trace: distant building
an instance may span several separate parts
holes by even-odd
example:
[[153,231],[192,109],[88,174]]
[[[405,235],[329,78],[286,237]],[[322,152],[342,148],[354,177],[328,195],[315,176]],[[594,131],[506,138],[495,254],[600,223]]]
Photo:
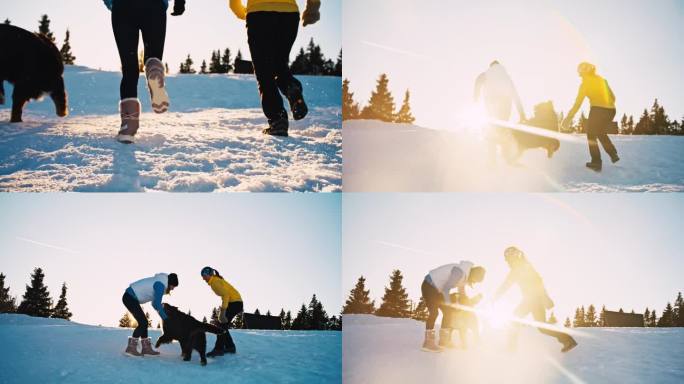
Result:
[[644,327],[644,319],[642,314],[627,313],[611,311],[606,310],[604,314],[604,320],[605,318],[604,327]]
[[279,316],[274,316],[258,315],[247,313],[243,313],[244,329],[257,329],[278,330],[282,329],[281,320]]
[[253,74],[254,72],[253,65],[251,61],[246,60],[236,59],[234,63],[234,68],[233,72],[236,74]]

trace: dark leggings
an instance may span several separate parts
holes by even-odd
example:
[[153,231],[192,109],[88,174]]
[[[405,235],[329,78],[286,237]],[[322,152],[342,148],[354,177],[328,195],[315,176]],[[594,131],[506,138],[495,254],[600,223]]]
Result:
[[137,85],[139,76],[138,55],[138,47],[139,35],[141,31],[144,47],[144,61],[150,58],[162,59],[166,32],[166,10],[162,0],[114,0],[111,15],[112,26],[121,62],[123,75],[120,87],[120,99],[137,97]]
[[137,299],[132,296],[127,292],[125,292],[122,298],[123,303],[128,310],[134,317],[138,324],[134,331],[132,336],[135,338],[141,337],[142,338],[148,338],[148,325],[146,316],[142,309],[140,304]]
[[[522,319],[531,313],[535,321],[543,323],[546,323],[546,310],[542,301],[540,300],[532,300],[528,301],[525,301],[518,306],[515,311],[515,316]],[[549,336],[556,338],[559,342],[564,343],[571,337],[568,334],[558,331],[537,327],[538,331]]]
[[234,317],[243,311],[243,302],[230,302],[226,310],[225,315],[228,321],[226,324],[222,324],[223,329],[226,330],[226,334],[225,345],[227,347],[234,347],[234,343],[231,336],[229,331],[231,323]]
[[443,312],[442,326],[444,328],[450,328],[451,324],[451,319],[453,311],[443,307],[444,303],[444,299],[441,293],[430,283],[424,280],[421,286],[421,290],[422,296],[428,311],[428,317],[426,321],[426,330],[430,330],[434,329],[434,325],[440,310]]
[[607,130],[616,113],[615,109],[596,107],[591,107],[588,119],[587,133],[588,145],[592,163],[593,162],[601,162],[601,155],[598,143],[599,140],[600,142],[606,152],[612,157],[617,155],[617,151],[607,134]]
[[289,66],[289,55],[297,35],[299,22],[299,13],[267,12],[252,12],[247,15],[246,21],[249,47],[261,98],[262,110],[270,122],[287,116],[280,93],[286,94],[288,87],[293,83],[302,86],[292,75]]

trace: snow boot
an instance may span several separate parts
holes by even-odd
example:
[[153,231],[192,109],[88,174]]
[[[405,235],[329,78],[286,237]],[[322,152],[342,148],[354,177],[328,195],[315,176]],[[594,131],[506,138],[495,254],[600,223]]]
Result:
[[225,342],[226,344],[225,337],[225,333],[217,335],[217,337],[216,342],[214,347],[213,350],[207,353],[206,356],[213,358],[219,356],[223,356],[224,354]]
[[568,336],[568,338],[563,343],[563,347],[560,351],[564,353],[569,351],[578,345],[578,343],[572,337]]
[[158,355],[161,353],[152,349],[151,340],[149,337],[147,338],[141,338],[142,347],[141,354],[144,355]]
[[224,348],[223,350],[225,354],[235,354],[236,352],[236,348],[228,329],[225,329],[226,331],[224,339]]
[[452,329],[446,328],[444,329],[440,329],[439,334],[439,347],[444,348],[455,348],[455,346],[453,342],[452,341]]
[[597,161],[590,161],[592,162],[588,162],[585,164],[587,168],[594,170],[596,172],[600,172],[602,169],[602,163],[601,161],[595,162]]
[[133,356],[142,356],[142,355],[137,349],[138,342],[138,338],[130,337],[128,339],[128,345],[125,351],[125,353]]
[[428,352],[440,352],[442,351],[436,343],[435,345],[435,330],[426,330],[425,333],[425,338],[424,343],[422,347],[422,350]]
[[120,106],[119,106],[121,118],[121,126],[116,139],[120,142],[126,144],[130,144],[134,142],[134,137],[139,127],[139,119],[141,110],[140,101],[136,98],[127,98],[120,101]]
[[289,102],[290,106],[293,116],[294,120],[301,120],[306,116],[308,112],[308,108],[304,100],[303,95],[303,91],[301,83],[297,81],[292,81],[289,85],[286,91],[286,96]]
[[152,106],[155,113],[162,113],[167,111],[169,106],[169,97],[165,88],[165,70],[164,66],[160,60],[156,58],[149,58],[145,63],[145,71],[147,83],[150,94]]
[[289,126],[287,115],[284,111],[279,118],[268,121],[269,127],[261,132],[268,135],[288,137],[288,124]]

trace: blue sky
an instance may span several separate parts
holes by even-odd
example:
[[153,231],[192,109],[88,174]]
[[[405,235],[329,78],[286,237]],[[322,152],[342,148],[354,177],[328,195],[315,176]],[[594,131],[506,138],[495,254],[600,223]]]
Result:
[[[34,266],[43,267],[52,297],[56,299],[63,280],[69,285],[68,299],[75,321],[92,324],[114,325],[125,311],[121,298],[126,287],[135,280],[162,272],[177,272],[180,286],[164,299],[184,310],[190,309],[197,318],[210,314],[211,308],[220,304],[220,300],[200,277],[200,269],[207,265],[214,267],[241,292],[248,313],[258,307],[263,314],[269,309],[276,314],[283,307],[295,312],[316,293],[330,314],[337,314],[341,309],[340,272],[340,194],[190,194],[56,194],[0,194],[0,228],[0,272],[4,273],[12,294],[20,300]],[[148,303],[143,308],[152,312],[155,326],[158,318]]]
[[[51,28],[55,34],[58,46],[62,45],[66,29],[70,29],[72,49],[78,65],[117,71],[120,67],[116,46],[111,28],[110,13],[101,0],[23,0],[21,1],[6,1],[0,14],[1,19],[9,18],[13,24],[32,31],[37,30],[39,20],[42,14],[48,14],[51,20]],[[168,62],[172,72],[177,72],[180,63],[189,52],[194,60],[198,69],[202,59],[209,60],[212,50],[230,48],[234,56],[239,48],[245,58],[250,58],[244,21],[238,20],[230,10],[226,0],[206,1],[208,0],[195,1],[186,1],[186,13],[180,17],[168,16],[164,61]],[[306,46],[312,37],[321,47],[326,57],[336,59],[341,47],[341,0],[323,0],[321,8],[321,20],[316,24],[300,29],[292,53],[292,59],[301,46]],[[304,10],[305,0],[297,0],[300,10]]]
[[592,61],[609,82],[617,97],[618,114],[632,114],[636,117],[658,97],[672,118],[681,120],[684,115],[682,63],[684,59],[684,3],[679,0],[665,0],[656,2],[607,0],[601,1],[523,0],[519,1],[493,0],[486,1],[446,0],[415,1],[411,0],[381,1],[346,0],[343,12],[345,59],[344,76],[351,80],[351,88],[357,100],[366,103],[380,73],[388,73],[395,100],[399,104],[406,88],[412,90],[412,105],[418,124],[438,128],[447,127],[454,122],[454,112],[471,103],[474,79],[496,58],[508,69],[517,87],[529,116],[533,105],[546,100],[552,100],[557,110],[569,111],[580,83],[575,68],[582,59]]
[[[415,305],[420,296],[420,285],[428,271],[440,265],[467,259],[488,269],[486,279],[478,290],[489,298],[505,277],[507,267],[503,259],[503,250],[513,244],[524,251],[543,278],[549,294],[556,304],[555,313],[560,320],[573,315],[575,307],[606,304],[607,309],[643,312],[646,307],[656,307],[659,315],[667,301],[673,301],[678,291],[684,291],[682,245],[684,194],[521,194],[516,193],[391,194],[370,194],[345,194],[343,201],[343,295],[347,295],[361,275],[365,276],[372,296],[379,306],[392,269],[400,269],[404,275],[404,285]],[[506,301],[515,302],[519,297],[515,287],[507,297]]]

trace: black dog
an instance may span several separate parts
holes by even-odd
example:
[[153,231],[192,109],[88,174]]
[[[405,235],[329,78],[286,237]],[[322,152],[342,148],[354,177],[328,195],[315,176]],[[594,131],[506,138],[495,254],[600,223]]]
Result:
[[156,343],[156,349],[162,344],[170,343],[174,340],[178,340],[181,346],[183,361],[190,361],[193,348],[200,354],[201,364],[203,366],[207,364],[206,355],[206,332],[217,334],[221,334],[225,332],[224,330],[211,324],[201,322],[193,317],[178,310],[178,308],[165,303],[163,305],[168,318],[163,321],[163,335],[159,337]]
[[[526,149],[541,148],[546,149],[548,158],[551,158],[556,151],[560,148],[560,141],[557,139],[516,130],[511,131],[518,145],[518,158]],[[533,118],[524,123],[528,125],[553,131],[558,131],[558,117],[551,101],[548,101],[535,105]]]
[[30,32],[15,26],[2,24],[0,28],[0,87],[0,104],[5,104],[5,95],[2,82],[7,81],[13,84],[11,122],[21,122],[23,106],[31,99],[38,99],[47,92],[54,102],[57,116],[63,117],[68,114],[67,95],[65,90],[63,77],[64,67],[60,53],[54,43],[43,35]]

